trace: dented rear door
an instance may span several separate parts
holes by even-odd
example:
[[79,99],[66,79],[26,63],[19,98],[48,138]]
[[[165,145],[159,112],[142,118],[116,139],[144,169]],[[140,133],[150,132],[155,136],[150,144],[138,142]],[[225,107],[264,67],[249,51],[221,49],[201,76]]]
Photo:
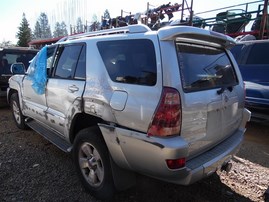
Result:
[[69,44],[67,45],[61,45],[58,49],[55,57],[54,68],[51,75],[48,80],[46,96],[48,109],[47,110],[47,118],[46,123],[53,128],[57,130],[63,136],[67,134],[70,127],[71,121],[75,115],[77,113],[81,111],[82,100],[82,96],[84,92],[86,72],[86,44]]

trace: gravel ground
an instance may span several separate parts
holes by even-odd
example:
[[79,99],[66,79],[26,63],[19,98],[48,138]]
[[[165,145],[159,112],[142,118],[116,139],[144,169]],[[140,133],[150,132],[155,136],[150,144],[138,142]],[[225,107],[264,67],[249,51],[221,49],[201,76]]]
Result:
[[[80,182],[76,174],[70,155],[63,152],[36,133],[30,130],[24,131],[17,129],[11,118],[11,114],[9,108],[3,106],[0,110],[0,201],[93,201],[98,201],[85,191]],[[124,192],[117,193],[112,201],[122,202],[141,201],[238,201],[265,201],[264,197],[264,193],[268,187],[269,183],[269,126],[252,123],[249,124],[245,140],[239,152],[232,162],[233,164],[232,170],[228,173],[219,171],[206,179],[187,187],[167,183],[145,177],[138,175],[136,186]]]

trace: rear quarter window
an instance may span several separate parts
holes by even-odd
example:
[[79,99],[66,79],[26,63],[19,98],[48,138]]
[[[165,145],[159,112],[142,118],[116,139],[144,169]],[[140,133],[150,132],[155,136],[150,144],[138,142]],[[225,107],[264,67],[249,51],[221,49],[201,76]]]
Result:
[[224,87],[228,87],[236,85],[238,82],[233,66],[225,50],[212,47],[192,44],[182,43],[176,43],[178,59],[180,70],[182,77],[183,90],[186,92],[191,92],[217,88]]
[[154,46],[151,40],[145,39],[137,39],[135,40],[126,40],[106,41],[98,42],[97,46],[107,71],[112,81],[122,83],[134,84],[141,85],[152,86],[156,84],[156,70],[157,72],[156,63],[156,59]]

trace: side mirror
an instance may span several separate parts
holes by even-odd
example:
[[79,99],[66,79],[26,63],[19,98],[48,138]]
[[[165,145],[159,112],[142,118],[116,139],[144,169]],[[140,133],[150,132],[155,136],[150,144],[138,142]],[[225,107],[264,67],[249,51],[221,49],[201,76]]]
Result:
[[10,70],[13,75],[16,74],[25,74],[26,70],[25,72],[25,67],[23,63],[14,63],[13,65],[12,63]]

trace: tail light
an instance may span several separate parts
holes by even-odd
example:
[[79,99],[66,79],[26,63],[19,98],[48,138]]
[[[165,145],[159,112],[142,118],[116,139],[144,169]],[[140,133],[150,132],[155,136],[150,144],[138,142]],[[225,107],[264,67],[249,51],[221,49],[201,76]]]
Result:
[[156,110],[151,123],[148,130],[147,134],[150,136],[164,136],[179,135],[181,128],[181,118],[182,108],[181,104],[180,95],[178,91],[176,89],[165,87],[163,90],[160,102]]

